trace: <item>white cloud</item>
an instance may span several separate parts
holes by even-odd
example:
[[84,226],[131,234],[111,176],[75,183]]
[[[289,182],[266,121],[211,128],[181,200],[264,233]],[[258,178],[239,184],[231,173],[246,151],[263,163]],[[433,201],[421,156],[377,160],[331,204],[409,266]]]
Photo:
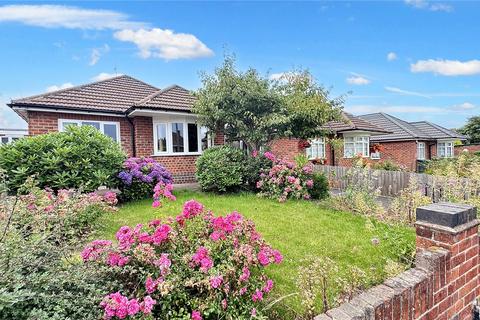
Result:
[[417,9],[421,9],[433,11],[438,11],[449,12],[453,11],[453,7],[450,5],[443,3],[436,2],[432,3],[426,0],[405,0],[404,2],[408,5],[413,7]]
[[105,46],[98,48],[93,48],[91,52],[89,65],[92,66],[94,65],[100,60],[101,56],[109,52],[110,51],[110,47],[106,44],[103,45]]
[[98,30],[107,29],[112,29],[116,30],[123,29],[136,29],[146,26],[141,22],[129,21],[129,17],[122,13],[110,10],[88,9],[83,9],[75,6],[55,5],[7,5],[0,7],[0,22],[17,22],[32,26],[49,28],[88,29],[94,29]]
[[114,74],[102,72],[102,73],[99,74],[91,78],[91,81],[100,81],[104,80],[118,76],[123,75],[121,74]]
[[412,96],[416,96],[426,98],[431,98],[430,96],[422,93],[412,91],[404,90],[399,88],[386,86],[386,87],[383,88],[387,91],[398,94]]
[[143,58],[148,58],[153,57],[162,58],[167,60],[180,59],[190,59],[204,57],[208,57],[213,55],[213,51],[192,34],[180,33],[175,33],[174,30],[154,28],[149,30],[143,29],[135,30],[127,29],[115,32],[114,37],[121,41],[131,42],[137,45],[138,49],[140,50],[139,55]]
[[387,60],[389,61],[393,61],[397,59],[397,56],[395,52],[389,52],[387,55]]
[[464,103],[457,105],[453,106],[452,109],[457,110],[461,110],[459,111],[466,110],[471,110],[476,108],[476,105],[473,104],[468,102],[464,102]]
[[428,60],[420,60],[415,63],[410,65],[410,70],[415,73],[426,72],[430,72],[446,76],[472,75],[476,74],[480,74],[480,60],[472,60],[463,62],[456,60],[444,60],[440,59],[438,60],[430,59]]
[[346,82],[353,85],[366,85],[370,83],[371,81],[366,77],[362,75],[354,73],[351,73],[351,76],[346,79]]
[[51,92],[64,89],[70,88],[74,86],[72,83],[68,82],[66,83],[59,85],[61,86],[53,85],[46,88],[46,92]]

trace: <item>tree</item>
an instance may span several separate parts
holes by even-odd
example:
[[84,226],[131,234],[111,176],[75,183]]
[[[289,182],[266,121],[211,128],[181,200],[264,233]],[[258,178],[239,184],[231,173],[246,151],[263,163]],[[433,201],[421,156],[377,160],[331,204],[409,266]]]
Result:
[[193,111],[199,115],[199,123],[207,127],[212,131],[224,130],[227,141],[242,141],[247,144],[250,150],[257,150],[263,147],[276,138],[284,136],[306,139],[322,134],[321,126],[339,116],[341,111],[341,101],[328,99],[329,92],[317,85],[310,73],[306,71],[292,73],[292,76],[285,76],[278,80],[272,80],[259,74],[255,69],[251,68],[244,72],[236,70],[234,57],[226,56],[222,66],[218,67],[212,75],[202,74],[201,78],[203,85],[195,94],[197,98]]
[[469,118],[465,126],[460,129],[459,130],[460,133],[465,135],[468,136],[468,139],[470,143],[480,143],[480,116],[476,116]]

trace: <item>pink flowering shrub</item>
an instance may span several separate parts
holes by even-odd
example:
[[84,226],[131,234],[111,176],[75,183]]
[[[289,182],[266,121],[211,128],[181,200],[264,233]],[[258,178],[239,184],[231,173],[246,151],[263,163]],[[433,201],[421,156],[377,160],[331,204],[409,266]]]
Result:
[[274,164],[269,170],[265,170],[260,173],[260,179],[256,184],[260,196],[277,199],[281,202],[283,202],[290,198],[297,199],[311,199],[311,192],[314,187],[314,180],[313,167],[310,163],[302,167],[298,167],[296,163],[282,160],[275,157],[275,155],[270,152],[265,152],[264,156]]
[[125,201],[143,199],[153,195],[154,200],[153,207],[159,207],[161,204],[161,199],[166,198],[171,200],[175,200],[175,196],[172,194],[173,186],[173,178],[170,172],[163,166],[151,158],[137,158],[133,157],[126,160],[123,165],[124,169],[118,175],[121,181],[122,199]]
[[270,247],[256,230],[254,223],[237,212],[233,212],[225,216],[215,216],[200,203],[190,200],[185,203],[182,212],[175,218],[170,218],[164,221],[155,220],[145,225],[140,224],[133,228],[126,226],[121,227],[116,234],[116,242],[96,240],[86,246],[81,254],[85,264],[98,264],[112,268],[122,283],[122,287],[104,297],[100,305],[104,313],[104,319],[140,318],[144,316],[161,319],[166,316],[177,319],[227,319],[250,318],[252,314],[262,315],[262,307],[274,285],[273,281],[266,276],[264,271],[268,265],[282,263],[282,255],[276,250]]

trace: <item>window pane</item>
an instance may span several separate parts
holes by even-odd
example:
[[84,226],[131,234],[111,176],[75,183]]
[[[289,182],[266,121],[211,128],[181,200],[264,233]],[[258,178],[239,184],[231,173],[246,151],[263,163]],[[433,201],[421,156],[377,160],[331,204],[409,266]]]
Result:
[[191,152],[198,152],[198,138],[197,125],[195,124],[189,123],[188,126],[188,151]]
[[67,127],[67,126],[71,125],[73,126],[77,126],[77,123],[76,122],[72,122],[64,121],[66,122],[62,122],[62,131],[66,129]]
[[202,151],[207,149],[208,147],[208,129],[205,127],[201,127],[200,130],[201,148]]
[[9,140],[9,138],[7,137],[2,137],[1,140],[1,144],[7,144]]
[[92,126],[99,130],[100,130],[100,123],[98,122],[93,122],[85,121],[81,123],[83,124],[82,125],[86,126],[87,125]]
[[345,143],[344,148],[344,156],[348,158],[351,157],[353,157],[355,153],[354,144],[355,143]]
[[118,141],[117,130],[117,125],[115,124],[104,124],[104,134],[110,137],[115,141]]
[[167,150],[167,141],[166,124],[158,124],[156,125],[157,135],[157,151],[160,152],[166,152]]
[[172,138],[173,152],[184,152],[184,132],[183,123],[172,123]]

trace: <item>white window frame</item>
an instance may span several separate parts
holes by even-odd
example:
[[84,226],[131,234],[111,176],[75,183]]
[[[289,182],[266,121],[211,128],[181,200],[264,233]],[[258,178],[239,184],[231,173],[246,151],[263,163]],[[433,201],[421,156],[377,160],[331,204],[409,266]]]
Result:
[[[15,139],[19,139],[24,137],[25,136],[17,135],[3,135],[1,136],[0,137],[0,146],[6,144],[12,143],[14,140]],[[7,138],[7,142],[5,143],[2,142],[3,137],[4,138]]]
[[417,142],[417,160],[425,160],[426,158],[426,143],[424,142]]
[[[310,147],[306,148],[306,154],[309,160],[320,159],[325,159],[326,157],[325,138],[323,137],[322,137],[310,140]],[[313,151],[313,146],[316,145],[316,148],[317,152],[314,156]]]
[[87,120],[87,119],[82,120],[72,119],[59,119],[58,122],[58,131],[63,132],[64,128],[63,124],[66,122],[71,123],[75,123],[79,126],[81,126],[83,121],[84,122],[92,122],[99,123],[100,129],[99,131],[103,134],[104,134],[104,127],[106,124],[111,125],[115,125],[116,127],[116,133],[117,137],[116,142],[121,142],[120,129],[120,124],[119,122],[109,121]]
[[[167,156],[190,155],[201,155],[203,151],[202,152],[201,129],[202,127],[194,121],[176,120],[172,120],[166,121],[158,120],[153,122],[153,128],[154,156]],[[173,152],[172,127],[173,123],[179,123],[183,124],[184,131],[183,140],[184,152]],[[198,151],[194,152],[185,151],[188,150],[188,124],[195,124],[197,127],[197,141]],[[157,126],[161,124],[166,125],[166,133],[167,137],[166,141],[167,145],[167,150],[164,152],[159,151],[158,148],[157,137],[158,139]],[[211,135],[207,134],[207,148],[211,148],[211,141],[210,136]]]
[[[441,140],[437,141],[437,157],[440,158],[453,158],[455,154],[454,153],[454,147],[455,145],[454,140]],[[444,152],[446,154],[442,156],[439,149],[444,148]],[[450,149],[450,155],[449,152],[446,150]]]
[[[370,136],[365,134],[345,134],[343,138],[344,140],[344,158],[354,158],[357,154],[361,154],[365,158],[370,157]],[[347,145],[353,145],[353,155],[347,155]],[[347,141],[347,139],[352,139],[352,141]]]

